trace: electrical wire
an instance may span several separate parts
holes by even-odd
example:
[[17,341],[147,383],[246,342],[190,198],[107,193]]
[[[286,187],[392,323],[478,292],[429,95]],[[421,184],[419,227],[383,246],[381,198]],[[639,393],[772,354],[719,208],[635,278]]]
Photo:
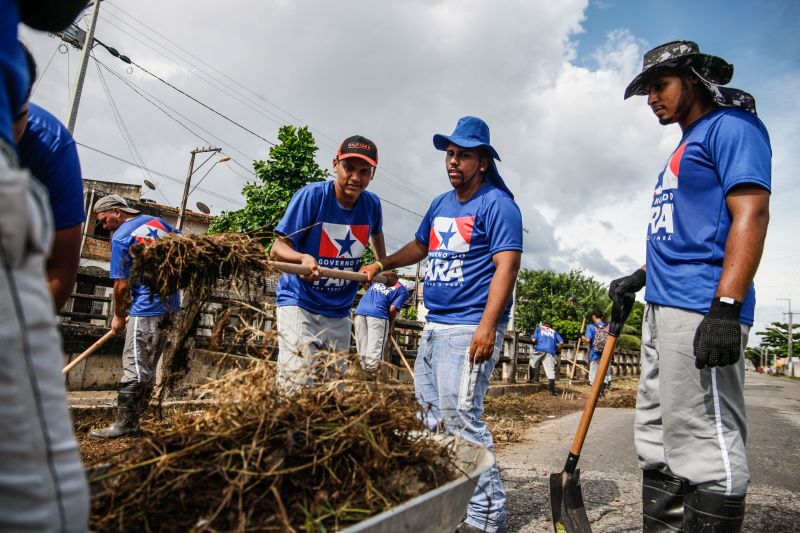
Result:
[[[140,166],[133,162],[91,146],[81,143],[76,140],[75,142],[77,145],[123,163],[136,167]],[[227,201],[243,207],[243,206],[247,205],[239,200],[203,188],[198,188],[198,190],[210,195]],[[165,173],[148,168],[145,168],[146,171],[163,178],[180,184],[184,183],[183,179],[176,178]]]
[[95,42],[105,48],[109,53],[123,61],[137,67],[142,71],[208,110],[234,125],[269,144],[275,147],[275,143],[257,133],[251,129],[245,126],[217,110],[167,81],[136,62],[122,55],[115,49],[107,45],[95,37]]
[[31,91],[31,98],[35,93],[39,84],[46,74],[56,54],[59,50],[61,44],[58,44],[42,72],[38,77]]
[[[106,20],[110,24],[168,60],[230,97],[234,94],[240,97],[234,99],[267,118],[281,125],[287,121],[264,107],[260,106],[251,99],[222,81],[214,77],[173,51],[170,51],[174,56],[184,61],[197,71],[195,72],[176,62],[129,32]],[[146,24],[117,6],[113,6],[142,26],[197,60],[265,102],[302,124],[309,124],[303,120],[251,90],[198,57]],[[381,167],[381,173],[386,174],[388,179],[398,186],[403,193],[421,200],[427,203],[431,202],[434,196],[421,194],[418,190],[407,188],[407,182],[403,177],[386,167]],[[320,130],[309,125],[309,129],[322,137],[329,139],[332,145],[317,139],[318,145],[325,146],[334,153],[338,150],[338,142]],[[129,23],[109,12],[109,14],[158,46],[167,49]],[[200,73],[223,86],[226,90],[203,78],[196,72]],[[129,62],[129,58],[125,57],[124,61]],[[270,114],[265,116],[264,111]],[[136,65],[146,71],[142,66]],[[109,47],[98,41],[103,46]],[[247,102],[241,100],[246,98]]]
[[[169,113],[163,108],[166,107],[171,111],[218,141],[219,143],[227,146],[232,150],[249,159],[253,160],[255,159],[237,149],[231,144],[226,142],[201,126],[132,82],[127,80],[104,64],[103,62],[92,56],[93,59],[114,76],[121,81],[137,94],[196,137],[205,143],[211,145],[212,143]],[[255,176],[254,172],[250,170],[229,154],[225,153],[229,157],[239,166],[249,173]],[[161,106],[156,103],[154,102],[159,102]]]

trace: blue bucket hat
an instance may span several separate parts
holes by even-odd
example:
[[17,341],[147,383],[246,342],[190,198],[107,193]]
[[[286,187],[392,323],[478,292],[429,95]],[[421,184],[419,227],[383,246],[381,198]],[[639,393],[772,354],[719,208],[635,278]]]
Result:
[[433,143],[436,149],[446,151],[451,143],[463,148],[473,148],[482,147],[486,148],[493,159],[484,176],[486,180],[505,192],[513,199],[513,195],[504,182],[498,171],[494,160],[500,161],[499,153],[490,145],[490,133],[488,125],[480,118],[471,115],[460,118],[451,136],[440,134],[433,135]]

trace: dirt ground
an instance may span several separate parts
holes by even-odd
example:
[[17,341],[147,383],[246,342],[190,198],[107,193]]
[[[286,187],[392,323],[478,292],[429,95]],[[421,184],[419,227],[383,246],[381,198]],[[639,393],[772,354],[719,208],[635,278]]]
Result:
[[[511,394],[486,398],[484,419],[492,432],[495,443],[499,446],[506,444],[521,442],[525,431],[531,426],[547,420],[551,420],[583,409],[589,390],[588,384],[574,384],[570,387],[567,381],[558,381],[557,386],[558,397],[550,396],[549,391],[544,390],[531,394]],[[634,407],[638,380],[627,378],[613,381],[611,390],[607,391],[605,396],[600,398],[597,407],[626,408]]]
[[[551,420],[582,409],[589,389],[588,385],[574,385],[569,389],[567,381],[559,381],[557,387],[560,396],[553,397],[545,390],[530,394],[511,394],[486,398],[484,418],[493,434],[494,439],[498,446],[521,442],[525,431],[531,426],[547,420]],[[103,427],[113,421],[108,410],[83,410],[74,415],[74,421],[83,464],[89,467],[100,464],[111,462],[114,457],[122,453],[139,440],[140,436],[106,440],[92,439],[88,434],[91,429]],[[629,378],[613,381],[613,386],[599,402],[599,407],[612,407],[621,408],[634,407],[637,381]],[[160,420],[154,411],[146,415],[142,421],[142,435],[157,432],[160,428],[168,423],[168,418],[174,411],[168,410]],[[567,390],[567,397],[562,393]]]

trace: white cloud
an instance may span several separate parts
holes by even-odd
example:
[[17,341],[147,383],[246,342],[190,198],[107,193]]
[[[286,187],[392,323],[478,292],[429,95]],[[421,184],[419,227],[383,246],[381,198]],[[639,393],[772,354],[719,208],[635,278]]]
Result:
[[[645,37],[621,29],[611,33],[589,62],[576,59],[576,37],[582,32],[587,0],[440,1],[377,2],[243,1],[222,10],[217,4],[147,1],[121,7],[168,37],[171,43],[150,33],[160,54],[146,47],[145,30],[114,4],[104,4],[97,37],[262,136],[274,139],[279,123],[295,122],[285,110],[306,121],[317,131],[320,163],[328,168],[337,141],[356,132],[373,138],[380,148],[381,164],[371,189],[413,211],[424,212],[432,197],[448,189],[442,155],[430,145],[433,133],[449,133],[460,115],[475,114],[491,125],[493,143],[503,159],[499,168],[517,197],[526,227],[525,262],[530,267],[581,268],[605,281],[644,262],[644,227],[656,174],[680,137],[678,127],[660,127],[640,97],[623,100],[624,87],[640,69]],[[800,258],[780,260],[798,251],[794,230],[800,221],[793,206],[800,128],[793,114],[800,81],[796,67],[749,90],[759,99],[759,110],[772,135],[774,154],[773,216],[763,265],[758,276],[764,320],[779,318],[776,295],[794,292],[800,279]],[[204,144],[107,73],[110,88],[145,163],[181,180],[185,175],[190,149]],[[211,135],[189,125],[210,143],[219,143],[240,162],[266,157],[269,146],[138,71],[127,74],[124,65],[97,48],[94,54],[121,75],[210,131]],[[85,143],[130,159],[91,64],[75,137]],[[66,108],[67,59],[57,53],[34,98],[58,114]],[[141,182],[141,172],[83,149],[81,153],[86,177]],[[386,231],[393,248],[413,237],[418,217],[386,205]],[[226,196],[235,196],[244,180],[220,164],[202,185]],[[177,45],[194,54],[190,60],[228,87],[221,92],[166,59],[186,55]],[[23,32],[42,68],[59,42],[27,31]],[[159,178],[161,188],[175,205],[182,185]],[[199,192],[191,198],[214,205],[215,211],[235,205]],[[68,53],[72,73],[77,65],[77,52]],[[215,72],[209,65],[227,74],[250,91]],[[116,29],[108,21],[125,28],[140,40]]]

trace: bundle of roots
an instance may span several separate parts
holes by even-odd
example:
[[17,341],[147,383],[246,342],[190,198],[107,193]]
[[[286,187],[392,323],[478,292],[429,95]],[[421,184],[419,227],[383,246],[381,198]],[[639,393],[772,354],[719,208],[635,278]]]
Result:
[[258,238],[247,234],[236,233],[209,235],[170,235],[147,244],[138,244],[130,248],[132,259],[130,275],[132,281],[141,283],[163,296],[175,294],[178,290],[196,286],[211,287],[220,279],[237,278],[247,280],[258,274],[265,274],[271,271],[264,246]]
[[[103,474],[89,474],[94,490],[92,501],[92,529],[101,531],[333,531],[355,523],[441,485],[458,476],[451,449],[422,434],[412,390],[400,384],[382,383],[336,373],[316,386],[289,395],[275,387],[275,374],[270,364],[262,362],[251,369],[234,373],[210,385],[219,402],[201,413],[179,415],[167,432],[145,438]],[[327,372],[338,366],[329,362],[318,367]]]

